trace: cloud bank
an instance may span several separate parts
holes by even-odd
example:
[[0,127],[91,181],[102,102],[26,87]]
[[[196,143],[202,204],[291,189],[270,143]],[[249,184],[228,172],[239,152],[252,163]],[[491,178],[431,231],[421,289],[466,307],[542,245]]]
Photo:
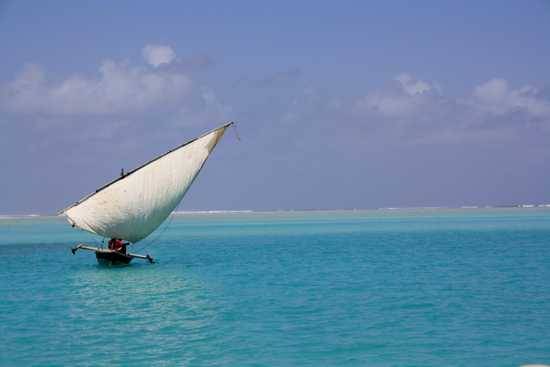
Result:
[[[335,91],[321,94],[313,81],[305,81],[303,69],[296,67],[269,73],[243,85],[236,96],[228,96],[238,108],[234,111],[230,105],[221,102],[219,95],[225,89],[223,85],[208,86],[195,82],[189,70],[190,64],[202,68],[210,63],[209,58],[197,57],[179,58],[171,46],[150,44],[143,47],[142,52],[145,63],[133,64],[127,61],[103,60],[93,76],[78,73],[65,77],[52,77],[40,66],[28,65],[12,80],[0,86],[0,110],[16,119],[25,117],[36,121],[55,120],[68,125],[93,119],[95,124],[105,125],[97,131],[106,131],[111,121],[133,121],[167,125],[184,123],[209,125],[231,118],[234,112],[245,111],[239,115],[245,120],[257,115],[265,122],[258,121],[260,129],[292,129],[294,137],[314,128],[326,131],[337,122],[339,129],[337,135],[344,141],[346,131],[355,138],[362,134],[367,138],[410,144],[441,142],[462,142],[470,140],[507,140],[521,131],[548,132],[550,128],[550,99],[542,90],[531,85],[516,86],[502,78],[493,78],[473,87],[466,96],[447,96],[438,82],[425,80],[410,73],[398,73],[383,87],[367,91],[363,95],[347,97]],[[285,86],[277,91],[268,87]]]
[[356,100],[352,105],[355,116],[364,123],[371,126],[375,125],[384,126],[382,130],[400,132],[401,138],[414,142],[461,142],[471,140],[479,140],[510,139],[519,130],[530,130],[546,131],[550,130],[550,99],[540,90],[530,85],[512,87],[509,82],[501,78],[494,78],[473,87],[469,94],[458,97],[445,95],[438,83],[418,79],[409,74],[398,74],[389,87],[371,91]]
[[0,86],[0,110],[14,122],[22,120],[29,121],[36,126],[54,123],[69,126],[88,124],[103,125],[93,135],[109,129],[109,124],[116,125],[123,121],[128,121],[132,124],[179,125],[188,125],[219,122],[223,120],[229,107],[220,102],[216,94],[210,87],[193,81],[191,74],[185,71],[180,67],[182,63],[187,63],[188,59],[178,59],[173,49],[168,46],[147,45],[143,49],[143,55],[146,65],[108,59],[101,62],[95,74],[90,75],[79,73],[64,77],[49,74],[40,66],[32,64],[26,65],[14,79]]
[[108,60],[101,63],[97,76],[91,77],[80,75],[76,75],[57,82],[47,80],[45,73],[40,67],[33,65],[28,65],[20,75],[3,90],[2,97],[3,107],[8,111],[19,114],[75,116],[82,115],[133,115],[164,106],[169,107],[186,98],[191,92],[193,83],[190,78],[184,74],[172,73],[132,66],[122,63]]
[[540,119],[546,121],[550,120],[550,100],[543,98],[545,97],[540,90],[530,85],[526,85],[516,89],[510,88],[509,84],[505,79],[495,78],[475,87],[473,93],[474,103],[481,109],[496,116],[500,116],[516,112],[522,113],[531,118],[536,119]]

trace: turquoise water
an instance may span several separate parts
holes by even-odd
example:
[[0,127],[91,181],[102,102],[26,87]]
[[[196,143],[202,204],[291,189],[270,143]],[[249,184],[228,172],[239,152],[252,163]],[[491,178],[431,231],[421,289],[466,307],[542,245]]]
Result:
[[79,241],[98,242],[91,236],[75,230],[58,218],[0,219],[0,233],[0,365],[29,365],[258,366],[517,366],[530,363],[550,363],[550,210],[527,209],[445,210],[269,213],[176,215],[160,237],[145,249],[159,259],[154,266],[136,260],[129,268],[99,268],[92,253],[70,254],[69,247]]

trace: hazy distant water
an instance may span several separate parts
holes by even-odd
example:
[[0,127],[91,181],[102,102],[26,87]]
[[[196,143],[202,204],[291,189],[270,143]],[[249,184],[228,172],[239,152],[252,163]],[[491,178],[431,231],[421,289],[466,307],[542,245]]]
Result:
[[146,249],[160,260],[155,266],[136,261],[131,267],[112,269],[98,267],[92,253],[70,254],[69,247],[78,241],[92,241],[93,237],[70,228],[64,221],[55,218],[1,219],[0,229],[0,365],[86,365],[293,366],[516,366],[529,363],[550,363],[550,210],[479,210],[314,212],[195,215],[176,216],[157,241]]

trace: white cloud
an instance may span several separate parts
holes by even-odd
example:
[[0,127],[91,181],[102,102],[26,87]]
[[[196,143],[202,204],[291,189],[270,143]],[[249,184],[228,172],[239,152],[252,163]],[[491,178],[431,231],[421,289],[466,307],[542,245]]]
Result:
[[483,110],[496,115],[502,115],[513,112],[521,112],[525,113],[530,117],[546,119],[550,119],[550,101],[544,99],[541,92],[537,88],[527,85],[517,89],[510,88],[509,83],[503,79],[494,78],[474,88],[473,95],[475,105]]
[[412,142],[429,143],[440,141],[451,142],[489,140],[511,140],[515,136],[535,131],[544,133],[550,129],[550,99],[539,90],[529,85],[513,89],[505,79],[492,79],[475,87],[470,95],[463,97],[445,97],[436,83],[419,80],[408,74],[400,74],[393,79],[397,82],[397,88],[374,90],[355,100],[352,111],[363,123],[379,132],[394,133]]
[[175,59],[176,55],[174,51],[170,46],[164,45],[146,45],[142,50],[143,57],[144,57],[147,63],[155,67],[159,67],[160,65],[172,63]]
[[378,113],[384,116],[396,118],[401,117],[410,116],[417,108],[419,103],[420,102],[408,96],[395,95],[391,95],[381,92],[372,92],[359,100],[356,105],[357,110],[361,113]]
[[418,79],[408,74],[400,74],[393,79],[398,82],[398,88],[372,91],[357,100],[355,104],[356,111],[363,115],[375,114],[391,119],[407,119],[412,120],[421,116],[425,118],[438,113],[443,116],[454,116],[458,113],[464,122],[475,120],[477,124],[489,118],[499,117],[504,120],[511,114],[518,114],[528,119],[536,119],[550,122],[550,100],[538,88],[528,85],[515,89],[511,87],[505,79],[492,79],[475,87],[471,95],[464,98],[446,98],[441,94],[439,86],[435,83],[429,83]]
[[56,129],[67,129],[61,136],[66,138],[70,135],[72,140],[77,139],[104,141],[123,135],[127,137],[147,131],[162,136],[169,136],[175,130],[179,131],[182,127],[197,126],[210,127],[217,123],[230,119],[232,108],[220,99],[215,90],[206,85],[194,83],[179,59],[168,67],[153,68],[145,65],[136,66],[130,63],[106,60],[99,64],[96,73],[89,74],[79,73],[71,75],[50,75],[37,65],[28,65],[10,81],[0,84],[0,115],[7,117],[0,120],[0,125],[6,122],[14,125],[27,126],[44,132]]
[[176,107],[192,92],[192,82],[189,77],[181,73],[147,69],[107,60],[100,65],[98,75],[92,77],[81,75],[75,75],[57,82],[49,82],[46,78],[44,73],[38,66],[29,66],[13,81],[0,90],[0,107],[12,113],[25,114],[36,114],[50,116],[95,115],[133,115],[154,109]]
[[433,86],[424,81],[417,79],[410,75],[406,73],[402,73],[394,78],[400,85],[403,91],[408,95],[412,96],[425,93],[433,90]]
[[359,99],[356,104],[356,108],[359,113],[375,113],[390,118],[409,118],[415,113],[420,111],[427,105],[434,101],[434,92],[440,89],[432,84],[415,78],[408,74],[404,73],[396,76],[393,80],[397,82],[398,89],[394,88],[386,90],[374,91]]

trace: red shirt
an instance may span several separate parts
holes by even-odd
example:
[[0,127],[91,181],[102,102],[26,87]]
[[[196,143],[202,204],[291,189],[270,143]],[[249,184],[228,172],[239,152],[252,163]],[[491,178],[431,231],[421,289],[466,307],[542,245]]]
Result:
[[119,251],[122,250],[123,246],[123,241],[119,239],[116,239],[114,245],[114,249],[115,251]]
[[123,241],[119,239],[111,239],[108,244],[108,248],[117,251],[121,251],[123,248]]

